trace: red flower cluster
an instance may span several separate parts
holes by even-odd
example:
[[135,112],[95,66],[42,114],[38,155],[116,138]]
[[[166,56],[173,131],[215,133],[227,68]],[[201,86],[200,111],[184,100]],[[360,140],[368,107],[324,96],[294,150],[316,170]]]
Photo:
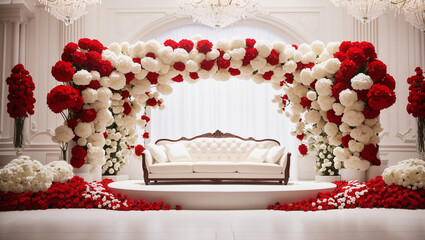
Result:
[[298,149],[301,155],[307,155],[308,151],[308,149],[306,145],[304,144],[300,144],[302,145],[299,145]]
[[28,71],[24,68],[22,64],[18,64],[12,68],[11,75],[6,80],[9,90],[7,107],[7,111],[11,118],[22,117],[26,117],[30,115],[34,114],[34,104],[36,101],[33,96],[33,92],[35,88],[35,86],[31,76]]
[[414,209],[425,209],[425,201],[422,200],[425,198],[425,189],[411,190],[398,185],[387,186],[380,175],[374,179],[370,180],[364,184],[356,181],[344,182],[346,181],[340,181],[334,182],[337,186],[333,192],[319,193],[318,192],[317,197],[290,203],[281,203],[277,202],[268,206],[268,209],[290,211],[298,210],[311,211],[350,208],[391,208]]
[[415,117],[421,118],[425,118],[425,77],[424,77],[422,69],[419,67],[415,68],[416,74],[408,78],[407,81],[410,84],[409,89],[410,90],[408,98],[407,112]]
[[365,160],[369,161],[372,164],[370,165],[374,165],[378,166],[381,165],[381,162],[377,156],[378,150],[375,144],[367,144],[369,145],[365,145],[364,148],[361,153],[361,157]]
[[[0,192],[0,211],[21,210],[28,210],[60,208],[95,208],[124,211],[135,210],[143,211],[150,210],[167,210],[172,209],[170,205],[164,203],[163,201],[151,203],[145,201],[141,199],[137,200],[131,200],[126,196],[119,193],[115,194],[107,185],[113,181],[108,179],[98,182],[88,183],[78,176],[75,176],[65,183],[57,182],[53,183],[49,189],[45,192],[32,192],[30,191],[18,194],[10,192]],[[181,209],[181,206],[176,206],[177,211]]]
[[85,162],[85,158],[87,155],[87,153],[86,148],[78,145],[73,147],[71,153],[72,153],[72,157],[70,161],[70,164],[75,168],[79,168],[83,166]]
[[371,108],[378,111],[387,108],[391,106],[395,103],[396,99],[395,92],[391,90],[386,86],[381,84],[374,84],[369,90],[367,97],[369,98],[368,103]]

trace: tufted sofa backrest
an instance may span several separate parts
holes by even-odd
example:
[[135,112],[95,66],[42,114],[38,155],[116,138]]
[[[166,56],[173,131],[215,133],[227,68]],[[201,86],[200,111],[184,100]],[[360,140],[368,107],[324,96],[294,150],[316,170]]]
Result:
[[[254,148],[270,148],[274,146],[279,146],[278,142],[271,140],[264,140],[260,141],[250,140],[244,140],[237,138],[232,137],[216,138],[205,137],[201,137],[190,140],[180,140],[177,142],[183,143],[191,156],[192,161],[225,161],[238,162],[245,161],[248,157],[251,152]],[[175,142],[176,141],[164,140],[160,140],[155,144],[159,145],[163,145]]]

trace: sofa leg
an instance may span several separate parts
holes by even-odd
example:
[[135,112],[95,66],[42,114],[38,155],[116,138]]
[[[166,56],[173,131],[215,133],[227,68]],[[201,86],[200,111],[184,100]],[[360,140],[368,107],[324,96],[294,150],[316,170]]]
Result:
[[148,179],[144,179],[145,185],[149,185],[149,180]]
[[282,184],[283,181],[279,181],[279,184]]

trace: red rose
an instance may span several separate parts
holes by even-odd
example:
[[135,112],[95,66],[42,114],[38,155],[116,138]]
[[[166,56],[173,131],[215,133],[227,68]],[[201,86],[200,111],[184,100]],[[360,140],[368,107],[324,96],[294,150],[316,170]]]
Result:
[[206,54],[212,50],[212,48],[213,44],[210,41],[206,40],[200,40],[197,44],[197,49],[199,53],[201,53]]
[[148,99],[146,103],[150,106],[152,106],[153,108],[153,106],[157,105],[158,102],[157,101],[155,98],[151,98],[149,99]]
[[142,145],[141,146],[140,144],[136,146],[135,149],[135,153],[137,156],[141,156],[143,152],[145,149]]
[[312,101],[311,101],[306,97],[302,97],[300,103],[303,107],[304,108],[305,108],[309,109],[311,106]]
[[77,101],[80,96],[78,91],[69,85],[59,85],[54,88],[48,93],[47,98],[47,103],[49,108],[55,113],[59,113],[69,108],[73,108],[76,104]]
[[344,75],[345,76],[349,78],[353,77],[356,73],[357,72],[357,68],[356,63],[348,59],[345,59],[341,64],[341,71]]
[[70,164],[75,168],[79,168],[83,166],[85,162],[85,160],[84,159],[72,157],[70,161]]
[[332,109],[328,111],[327,112],[326,114],[329,122],[334,123],[338,125],[341,125],[342,123],[342,115],[336,115],[334,110]]
[[339,51],[338,53],[337,51],[334,55],[334,57],[339,59],[340,62],[342,62],[347,59],[347,54],[345,52]]
[[349,49],[352,47],[352,43],[349,41],[344,41],[340,44],[339,49],[339,51],[345,52],[345,54],[348,50]]
[[102,60],[100,63],[98,68],[98,72],[99,72],[101,77],[109,76],[112,72],[114,69],[114,68],[110,62],[106,60]]
[[343,147],[348,148],[349,146],[349,141],[353,139],[350,135],[351,134],[346,134],[348,135],[343,136],[341,139]]
[[135,77],[134,73],[130,72],[129,72],[125,74],[126,82],[126,84],[129,84]]
[[94,39],[91,42],[91,46],[90,50],[98,52],[99,54],[103,54],[102,53],[105,48],[102,43],[101,44],[98,40]]
[[74,107],[72,107],[72,111],[78,113],[76,112],[80,112],[84,103],[84,98],[83,100],[82,96],[80,96],[76,99]]
[[143,138],[147,139],[148,138],[150,137],[148,132],[146,132],[143,134]]
[[200,65],[201,69],[203,69],[207,71],[211,70],[213,68],[215,61],[216,60],[209,60],[211,61],[205,60],[203,60]]
[[154,53],[150,52],[146,54],[146,57],[150,57],[151,58],[156,59],[156,55]]
[[71,153],[72,151],[72,156],[73,158],[84,159],[86,157],[87,153],[87,152],[84,147],[78,145],[73,147]]
[[181,62],[176,62],[173,66],[176,70],[180,71],[184,71],[185,69],[185,64]]
[[274,49],[273,48],[269,56],[266,58],[267,62],[268,63],[273,66],[277,65],[279,62],[279,53]]
[[285,81],[290,84],[292,84],[294,80],[294,75],[291,73],[287,73],[283,76],[285,77]]
[[365,145],[364,148],[361,153],[361,157],[365,160],[371,162],[378,158],[377,157],[378,150],[374,144],[367,144],[369,145]]
[[296,136],[298,140],[299,139],[301,141],[304,139],[305,135],[306,134],[300,134]]
[[373,119],[379,116],[380,112],[379,110],[376,110],[370,107],[371,106],[367,106],[363,109],[363,113],[366,119]]
[[52,68],[51,72],[54,78],[58,81],[63,82],[67,82],[71,81],[75,72],[73,68],[71,63],[62,61],[58,61]]
[[90,65],[95,66],[99,66],[101,61],[102,61],[101,55],[98,52],[94,51],[89,51],[86,55],[87,63]]
[[139,58],[134,58],[131,60],[135,63],[137,63],[141,65],[141,59]]
[[122,99],[125,99],[129,97],[129,91],[125,90],[123,90],[122,89],[121,94]]
[[338,71],[335,75],[335,82],[337,83],[341,82],[350,83],[351,78],[350,78],[346,76],[340,71]]
[[366,57],[370,60],[372,60],[376,58],[377,56],[375,49],[375,48],[372,43],[368,42],[361,42],[360,45],[360,47],[363,51]]
[[190,78],[192,78],[194,80],[198,79],[199,77],[198,73],[196,72],[190,72],[189,74]]
[[193,49],[194,45],[195,44],[191,41],[187,39],[182,39],[179,43],[179,48],[181,48],[185,49],[188,53]]
[[369,90],[353,90],[356,92],[357,96],[358,99],[362,101],[366,101],[368,98],[368,96]]
[[178,75],[171,79],[175,82],[183,82],[183,80],[184,80],[182,75],[180,74],[178,74]]
[[129,103],[128,102],[124,102],[123,106],[124,108],[123,114],[124,113],[126,115],[130,114],[130,113],[132,109]]
[[347,54],[348,58],[354,62],[355,62],[358,67],[363,67],[366,62],[366,57],[361,49],[356,47],[351,47],[347,52]]
[[66,45],[65,46],[63,50],[63,53],[70,56],[71,55],[78,49],[78,44],[74,43],[75,42],[71,42]]
[[298,149],[300,154],[303,155],[307,155],[308,151],[308,149],[306,145],[304,144],[300,144],[302,145],[299,145]]
[[241,73],[239,69],[229,68],[228,71],[232,76],[236,76],[241,74],[239,73]]
[[83,38],[78,41],[78,45],[81,49],[88,50],[90,49],[92,45],[92,41],[90,39],[86,38]]
[[74,128],[78,125],[78,121],[75,119],[69,119],[67,122],[67,126],[70,128]]
[[178,43],[173,40],[169,39],[164,42],[164,46],[170,46],[173,50],[177,48],[178,48]]
[[379,84],[374,84],[369,90],[368,95],[367,93],[368,100],[369,98],[368,103],[370,107],[376,110],[381,110],[387,108],[391,106],[395,103],[396,99],[395,92],[389,89],[387,86]]
[[146,77],[150,82],[153,85],[157,84],[158,82],[157,80],[159,76],[159,74],[155,72],[149,72]]
[[245,43],[248,49],[249,48],[253,48],[256,42],[256,41],[255,39],[251,39],[247,38],[246,40],[245,38]]
[[86,60],[86,55],[84,53],[77,51],[75,52],[74,53],[72,57],[74,64],[79,66],[85,64]]
[[272,71],[267,71],[269,72],[265,72],[263,75],[263,79],[267,80],[271,80],[271,79],[274,74],[274,72]]
[[97,80],[93,80],[89,83],[89,87],[95,89],[99,89],[101,86],[99,81]]
[[88,123],[94,121],[97,115],[97,113],[95,109],[84,109],[82,113],[80,118],[81,118],[82,121]]
[[217,60],[217,65],[219,69],[226,69],[230,67],[230,61],[225,59],[221,57],[220,56]]
[[379,82],[385,77],[387,72],[387,68],[385,64],[378,60],[375,60],[368,64],[367,68],[368,70],[368,74],[374,81],[375,82]]
[[242,66],[247,66],[250,62],[252,60],[256,58],[258,54],[258,53],[257,49],[250,47],[252,48],[247,48],[245,49],[246,51],[244,58],[242,61]]
[[142,114],[141,119],[146,121],[147,123],[151,120],[150,119],[148,116],[144,115],[143,116]]
[[396,83],[394,79],[391,75],[387,74],[386,75],[382,81],[381,83],[386,86],[391,90],[395,90],[396,84]]

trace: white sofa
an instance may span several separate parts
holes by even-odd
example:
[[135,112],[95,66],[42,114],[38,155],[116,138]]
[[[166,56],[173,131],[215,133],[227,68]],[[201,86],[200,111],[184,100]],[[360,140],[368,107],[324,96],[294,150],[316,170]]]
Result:
[[[211,180],[217,182],[224,180],[244,180],[267,181],[277,181],[286,185],[289,178],[290,157],[292,153],[286,152],[280,147],[279,142],[271,139],[257,140],[251,138],[245,139],[235,135],[227,133],[223,133],[218,130],[214,133],[208,133],[188,139],[184,137],[178,140],[160,139],[153,145],[149,145],[142,155],[143,157],[143,164],[144,180],[146,185],[153,181]],[[176,151],[169,147],[178,146],[186,149],[189,156],[185,155],[187,159],[181,158],[176,158],[171,151]],[[267,162],[261,160],[265,151],[267,154]],[[278,160],[274,163],[271,163],[273,159]],[[157,149],[162,149],[158,153]],[[156,156],[160,161],[152,156]]]

